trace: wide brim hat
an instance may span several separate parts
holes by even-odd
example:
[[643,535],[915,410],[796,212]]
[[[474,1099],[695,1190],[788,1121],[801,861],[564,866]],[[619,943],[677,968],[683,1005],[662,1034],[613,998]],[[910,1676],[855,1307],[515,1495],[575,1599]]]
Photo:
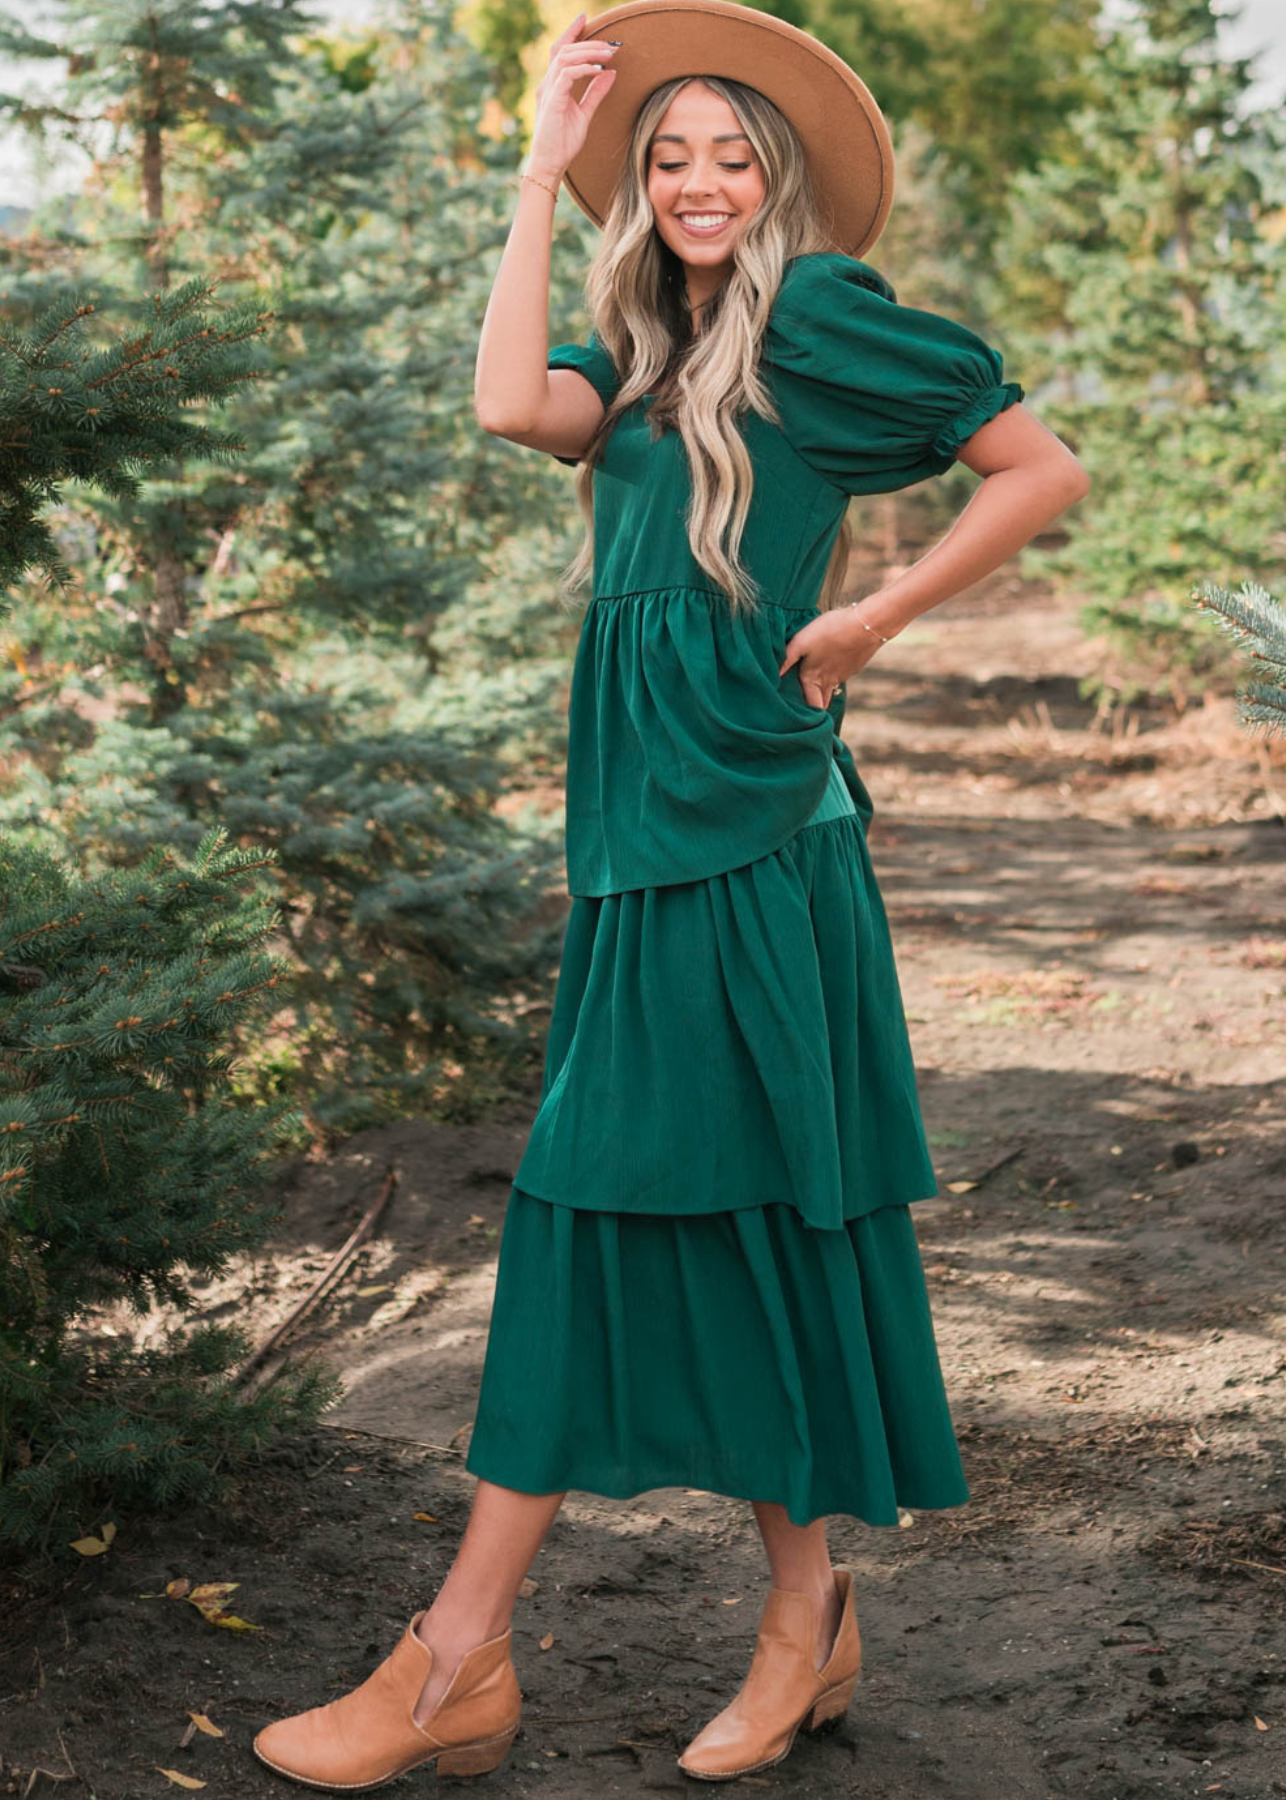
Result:
[[[563,178],[577,205],[602,228],[624,166],[635,117],[645,97],[663,81],[682,75],[728,77],[758,89],[786,115],[803,145],[822,221],[835,249],[858,258],[878,240],[893,202],[894,162],[891,138],[884,116],[867,86],[842,58],[808,33],[771,14],[726,0],[629,0],[586,20],[580,38],[621,38],[623,47],[609,61],[616,78],[591,119],[585,143]],[[585,76],[572,86],[579,101],[593,76]]]

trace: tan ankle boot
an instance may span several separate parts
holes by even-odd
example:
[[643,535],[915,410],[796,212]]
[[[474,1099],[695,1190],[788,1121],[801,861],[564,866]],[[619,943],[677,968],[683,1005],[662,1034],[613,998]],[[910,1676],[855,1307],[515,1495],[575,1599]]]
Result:
[[706,1780],[729,1779],[770,1767],[788,1756],[800,1727],[812,1731],[844,1717],[858,1677],[861,1652],[854,1602],[852,1570],[838,1565],[834,1572],[843,1610],[831,1653],[820,1671],[814,1664],[819,1609],[809,1594],[772,1587],[767,1595],[749,1673],[731,1703],[699,1732],[677,1761],[687,1775]]
[[258,1758],[275,1771],[305,1785],[355,1792],[375,1788],[434,1758],[439,1775],[464,1775],[487,1773],[502,1763],[520,1723],[521,1693],[512,1661],[512,1628],[468,1650],[425,1725],[416,1724],[412,1713],[432,1666],[432,1650],[415,1635],[422,1612],[415,1614],[391,1655],[359,1687],[337,1700],[265,1726],[252,1743]]

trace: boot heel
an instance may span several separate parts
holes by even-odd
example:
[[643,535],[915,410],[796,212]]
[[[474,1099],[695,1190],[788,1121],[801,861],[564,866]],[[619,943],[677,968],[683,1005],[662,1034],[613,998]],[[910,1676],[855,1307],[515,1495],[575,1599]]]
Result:
[[854,1675],[830,1690],[819,1698],[805,1722],[805,1730],[814,1731],[829,1723],[838,1723],[846,1713],[854,1691],[858,1677]]
[[508,1731],[474,1743],[454,1747],[441,1751],[436,1760],[436,1771],[439,1775],[464,1776],[483,1774],[494,1770],[503,1762],[518,1729],[517,1724]]

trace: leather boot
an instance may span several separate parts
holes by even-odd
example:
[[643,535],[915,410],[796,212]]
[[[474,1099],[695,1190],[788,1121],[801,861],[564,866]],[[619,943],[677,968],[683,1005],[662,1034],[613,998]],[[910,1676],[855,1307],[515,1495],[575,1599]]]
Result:
[[412,1715],[432,1665],[432,1651],[415,1633],[423,1611],[413,1617],[391,1655],[356,1689],[334,1701],[265,1726],[253,1740],[254,1753],[271,1769],[305,1785],[353,1792],[373,1789],[434,1758],[438,1775],[485,1774],[502,1763],[520,1723],[521,1693],[512,1661],[512,1629],[468,1649],[426,1724],[417,1724]]
[[773,1766],[789,1754],[799,1727],[811,1731],[843,1719],[858,1678],[861,1650],[854,1603],[852,1569],[841,1564],[834,1569],[843,1608],[832,1652],[820,1670],[814,1665],[818,1606],[809,1594],[773,1587],[768,1590],[749,1673],[732,1701],[696,1735],[677,1762],[687,1775],[706,1780],[729,1779]]

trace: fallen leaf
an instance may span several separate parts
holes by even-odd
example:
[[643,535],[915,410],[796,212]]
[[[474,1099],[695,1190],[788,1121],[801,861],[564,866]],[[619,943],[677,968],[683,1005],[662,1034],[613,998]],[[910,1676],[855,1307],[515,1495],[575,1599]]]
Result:
[[423,1522],[439,1522],[436,1516],[425,1512],[418,1512],[412,1515],[414,1521]]
[[101,1534],[106,1543],[110,1545],[116,1534],[116,1527],[114,1522],[108,1521],[101,1528]]
[[722,1601],[722,1604],[731,1606],[741,1603],[743,1597],[737,1596],[738,1597],[726,1598]]
[[93,1536],[87,1536],[70,1542],[70,1546],[80,1554],[84,1556],[92,1556],[104,1553],[108,1549],[110,1540]]
[[555,1641],[555,1637],[553,1632],[549,1630],[539,1641],[539,1649],[546,1650],[551,1647]]
[[528,1597],[539,1589],[540,1582],[528,1576],[523,1578],[518,1590],[519,1596]]
[[195,1724],[199,1730],[214,1737],[225,1737],[224,1731],[212,1723],[208,1716],[202,1713],[189,1711],[189,1716]]
[[208,1784],[204,1781],[171,1769],[162,1768],[158,1765],[154,1765],[160,1772],[177,1785],[187,1789],[199,1789]]
[[355,1290],[357,1297],[366,1297],[388,1291],[395,1285],[391,1283],[383,1283],[365,1286]]
[[1254,1723],[1257,1730],[1264,1731],[1270,1730],[1268,1724],[1255,1714],[1254,1719]]
[[200,1584],[192,1589],[187,1597],[208,1622],[222,1628],[245,1631],[256,1630],[261,1628],[223,1610],[228,1595],[241,1584],[234,1582]]
[[977,1187],[978,1182],[970,1180],[962,1180],[946,1183],[949,1192],[962,1193],[970,1191]]
[[239,1582],[209,1582],[193,1586],[188,1597],[196,1604],[218,1599],[225,1599],[240,1586]]
[[189,1578],[175,1578],[166,1584],[165,1593],[167,1597],[176,1598],[182,1598],[187,1595],[192,1585]]
[[472,1224],[482,1224],[486,1222],[482,1215],[474,1214],[470,1216],[468,1223]]

